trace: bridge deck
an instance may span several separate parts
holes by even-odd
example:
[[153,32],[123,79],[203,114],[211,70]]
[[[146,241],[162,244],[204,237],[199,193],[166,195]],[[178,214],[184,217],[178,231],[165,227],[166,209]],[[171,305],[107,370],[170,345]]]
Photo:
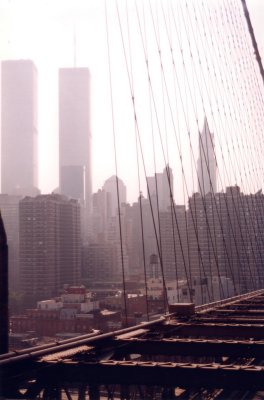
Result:
[[65,341],[1,356],[0,363],[2,383],[1,389],[3,398],[61,398],[74,399],[78,392],[78,399],[121,398],[171,398],[182,399],[199,394],[201,398],[232,398],[236,392],[242,399],[246,392],[247,399],[254,399],[258,391],[264,390],[264,315],[258,312],[264,305],[264,290],[196,308],[195,313],[190,316],[172,314],[165,316],[161,319],[111,333],[88,335]]

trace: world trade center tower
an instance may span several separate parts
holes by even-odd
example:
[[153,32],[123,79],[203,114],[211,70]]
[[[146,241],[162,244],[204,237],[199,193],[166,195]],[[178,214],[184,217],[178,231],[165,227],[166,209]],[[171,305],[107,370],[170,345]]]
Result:
[[1,192],[7,194],[32,195],[36,194],[38,183],[38,144],[37,99],[37,70],[34,64],[31,60],[8,60],[2,61],[1,70],[2,85],[1,94]]
[[90,145],[91,141],[90,118],[90,73],[88,68],[61,68],[59,71],[59,168],[60,192],[70,198],[79,199],[82,205],[84,205],[86,221],[83,225],[87,226],[87,218],[90,212],[91,198],[91,150]]

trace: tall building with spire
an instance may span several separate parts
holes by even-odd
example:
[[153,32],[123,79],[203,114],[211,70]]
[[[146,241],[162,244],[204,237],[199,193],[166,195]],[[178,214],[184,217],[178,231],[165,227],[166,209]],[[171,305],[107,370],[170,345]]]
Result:
[[85,207],[85,226],[87,229],[87,220],[90,215],[92,182],[91,181],[91,140],[90,117],[90,73],[88,68],[81,68],[61,68],[59,71],[59,180],[60,192],[68,197],[80,200]]
[[199,156],[197,168],[198,174],[198,192],[202,194],[203,196],[210,192],[215,194],[217,190],[216,179],[216,161],[214,143],[214,134],[210,131],[207,119],[205,116],[204,121],[203,129],[201,133],[199,133]]
[[34,64],[31,60],[8,60],[2,62],[2,67],[1,76],[2,80],[1,97],[1,192],[7,194],[35,195],[37,191],[38,179],[38,132],[37,109],[37,70]]

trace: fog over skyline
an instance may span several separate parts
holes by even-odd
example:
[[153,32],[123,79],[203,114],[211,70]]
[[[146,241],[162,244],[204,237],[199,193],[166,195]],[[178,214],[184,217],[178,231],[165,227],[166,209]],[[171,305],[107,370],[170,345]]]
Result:
[[[106,179],[115,174],[111,109],[109,86],[108,55],[106,25],[108,26],[110,52],[111,74],[113,88],[114,118],[117,148],[118,174],[127,187],[128,202],[136,201],[138,189],[133,112],[125,60],[123,54],[122,39],[118,25],[118,15],[114,0],[107,2],[107,25],[104,0],[61,0],[0,0],[0,59],[32,59],[38,70],[39,152],[39,187],[43,193],[49,193],[58,187],[58,72],[60,67],[88,67],[91,73],[91,120],[92,142],[92,189],[94,193],[102,187]],[[123,29],[126,52],[130,48],[131,53],[128,59],[130,82],[134,85],[139,113],[138,115],[141,132],[145,134],[150,130],[151,122],[144,119],[144,106],[149,99],[141,93],[148,93],[149,89],[145,71],[144,82],[140,76],[145,67],[143,50],[140,46],[140,29],[137,23],[136,9],[134,3],[138,5],[139,10],[144,11],[141,1],[129,2],[124,0],[118,2],[121,21]],[[262,0],[248,0],[247,3],[261,54],[264,58],[264,36],[263,32],[264,4]],[[162,8],[158,5],[170,3],[153,1],[153,8],[159,29],[159,40],[164,43],[165,61],[169,54],[165,41],[166,33],[165,26],[162,22]],[[169,135],[164,139],[169,150],[165,158],[170,161],[176,182],[180,167],[170,145],[172,140]],[[154,34],[151,30],[150,14],[146,6],[146,42],[150,57],[155,44]],[[153,160],[148,159],[147,150],[151,143],[151,134],[146,134],[144,143],[147,175],[153,175],[154,171]],[[162,120],[164,109],[168,110],[169,102],[160,100],[160,94],[165,88],[160,84],[154,87],[160,109],[159,120]],[[195,158],[198,154],[198,135],[195,116],[190,121]],[[199,87],[194,85],[197,112],[199,116],[198,127],[202,129],[204,110],[199,101]],[[164,126],[160,127],[154,121],[156,136],[156,145],[158,148],[158,129],[172,131],[173,122],[169,121],[167,110]],[[160,80],[160,68],[157,53],[153,58],[152,78],[156,76]],[[161,150],[157,150],[156,169],[160,173],[164,167],[164,158]],[[210,129],[220,131],[224,128],[221,124],[209,117]],[[202,2],[209,7],[221,4],[221,0],[209,0]],[[178,118],[179,130],[186,131],[185,123]],[[183,24],[179,28],[182,40],[185,31]],[[192,112],[189,104],[186,108],[189,117]],[[143,176],[143,168],[141,164],[139,175]],[[205,102],[204,109],[209,110],[209,106]],[[140,20],[143,26],[144,19],[141,15]],[[125,24],[129,15],[129,25]],[[235,183],[231,175],[230,182]],[[151,110],[154,114],[154,103]],[[212,87],[212,92],[218,88]],[[170,84],[174,80],[170,77]],[[141,182],[145,196],[144,186]]]

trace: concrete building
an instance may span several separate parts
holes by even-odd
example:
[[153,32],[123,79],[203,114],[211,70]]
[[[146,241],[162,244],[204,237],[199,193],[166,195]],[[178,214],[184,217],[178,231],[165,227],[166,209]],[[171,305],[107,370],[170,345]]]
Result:
[[95,282],[113,282],[117,279],[120,280],[121,278],[120,274],[117,273],[117,253],[116,246],[112,244],[108,243],[95,243],[83,247],[82,254],[82,282],[88,287]]
[[164,276],[167,281],[183,279],[186,275],[189,269],[188,249],[187,230],[187,216],[185,206],[177,205],[179,206],[174,205],[169,211],[160,212],[160,216],[161,248],[162,263],[164,272]]
[[167,165],[164,169],[162,173],[155,173],[155,176],[147,177],[148,193],[148,199],[152,201],[154,208],[157,203],[160,211],[167,211],[168,208],[171,207],[172,201],[171,197],[173,197],[173,178],[172,169]]
[[[114,216],[117,215],[118,209],[118,197],[119,195],[119,206],[121,207],[122,203],[126,203],[127,199],[126,198],[126,187],[123,181],[119,178],[114,175],[112,176],[106,180],[103,186],[103,190],[110,195],[109,198],[109,206],[110,216]],[[117,194],[117,188],[118,189],[118,196]]]
[[258,289],[263,286],[264,232],[264,195],[260,192],[248,195],[243,194],[238,186],[226,187],[226,192],[213,195],[209,193],[202,197],[198,192],[189,199],[188,220],[188,240],[190,264],[190,276],[203,282],[208,286],[209,293],[213,294],[215,279],[219,284],[219,289],[223,297],[224,287],[223,278],[225,277],[231,280],[235,293],[247,292]]
[[20,282],[19,281],[19,202],[22,197],[14,195],[0,194],[0,210],[3,220],[7,236],[8,246],[9,275],[9,290],[14,291],[18,291]]
[[207,119],[205,116],[203,129],[201,133],[199,133],[199,157],[197,165],[198,183],[198,192],[202,194],[203,196],[210,192],[215,194],[217,190],[216,177],[216,160],[214,140],[214,135],[210,131]]
[[61,193],[75,199],[79,199],[85,207],[84,217],[85,221],[84,228],[87,230],[88,219],[91,211],[91,196],[92,190],[91,167],[91,139],[90,116],[90,73],[88,68],[61,68],[59,71],[59,184]]
[[6,194],[37,195],[38,179],[38,126],[37,103],[37,71],[35,66],[31,60],[11,60],[2,62],[2,79],[1,102],[1,192]]
[[20,246],[20,263],[21,289],[27,296],[37,300],[56,295],[58,294],[63,284],[75,285],[80,283],[81,263],[81,245],[80,222],[80,207],[77,200],[70,200],[61,195],[53,194],[51,195],[42,195],[35,198],[26,197],[19,203],[19,224]]
[[106,237],[106,233],[107,225],[108,221],[111,216],[111,194],[103,189],[99,189],[96,193],[93,194],[92,199],[92,204],[91,227],[91,232],[92,240],[96,242],[100,242],[105,241]]

